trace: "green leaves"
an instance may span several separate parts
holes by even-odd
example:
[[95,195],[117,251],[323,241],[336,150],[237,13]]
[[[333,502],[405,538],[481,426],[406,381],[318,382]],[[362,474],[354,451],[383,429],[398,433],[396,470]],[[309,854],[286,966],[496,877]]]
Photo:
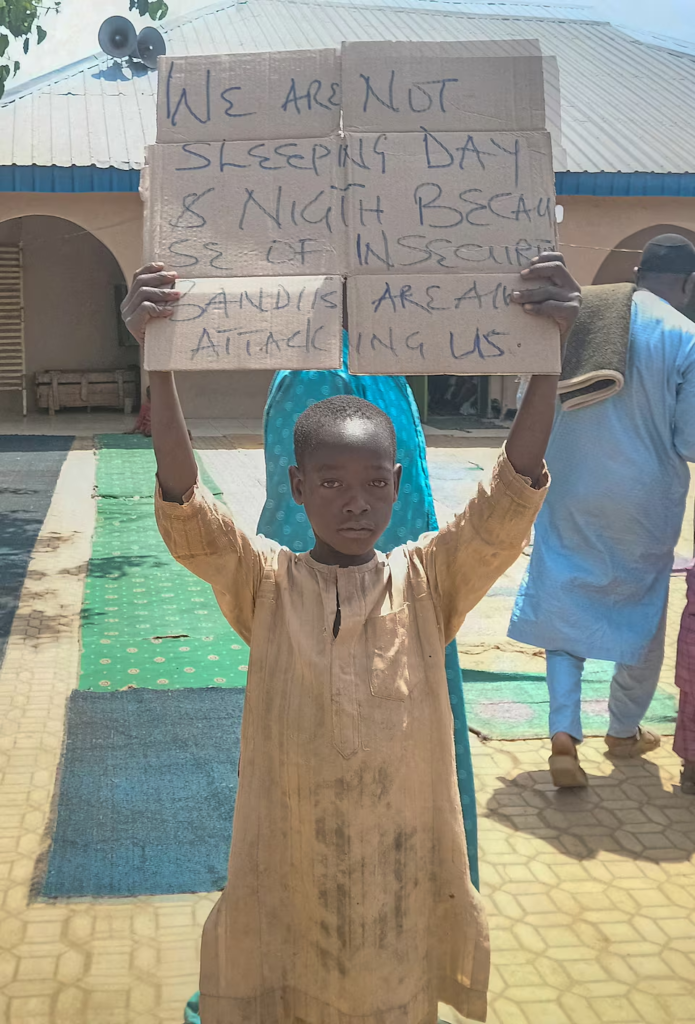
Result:
[[129,0],[129,9],[132,11],[136,10],[142,17],[149,17],[154,21],[161,21],[168,15],[168,4],[163,0]]
[[40,0],[5,0],[0,10],[0,24],[7,28],[13,37],[18,39],[28,35],[31,31],[38,17]]
[[0,36],[0,57],[3,57],[10,43],[10,40],[8,35],[3,32]]
[[37,44],[40,45],[44,41],[47,36],[47,33],[40,24],[37,27]]
[[152,20],[157,21],[157,20],[161,21],[168,15],[168,4],[162,0],[152,0],[154,1],[149,3],[149,15]]

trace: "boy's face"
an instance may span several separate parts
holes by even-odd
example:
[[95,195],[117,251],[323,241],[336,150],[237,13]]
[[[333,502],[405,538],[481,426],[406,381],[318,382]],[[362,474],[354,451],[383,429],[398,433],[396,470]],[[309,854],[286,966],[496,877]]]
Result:
[[387,437],[370,423],[358,419],[339,424],[303,460],[301,467],[290,467],[290,475],[293,497],[297,503],[304,506],[317,541],[313,554],[319,561],[345,566],[361,564],[371,559],[376,544],[388,526],[399,489],[402,467],[394,465],[392,451]]

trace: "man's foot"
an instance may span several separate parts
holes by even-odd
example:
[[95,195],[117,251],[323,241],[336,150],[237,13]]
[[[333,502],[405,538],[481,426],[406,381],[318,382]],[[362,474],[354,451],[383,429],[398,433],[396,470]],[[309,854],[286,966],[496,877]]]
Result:
[[624,759],[637,758],[658,748],[661,742],[659,734],[649,729],[639,727],[636,734],[631,737],[624,738],[607,735],[605,741],[608,748],[607,756]]
[[552,738],[552,751],[549,761],[549,767],[553,784],[558,788],[583,788],[588,786],[588,779],[585,772],[580,766],[577,751],[577,744],[573,737],[566,733],[556,733]]
[[695,762],[684,762],[681,772],[681,792],[686,795],[695,796]]

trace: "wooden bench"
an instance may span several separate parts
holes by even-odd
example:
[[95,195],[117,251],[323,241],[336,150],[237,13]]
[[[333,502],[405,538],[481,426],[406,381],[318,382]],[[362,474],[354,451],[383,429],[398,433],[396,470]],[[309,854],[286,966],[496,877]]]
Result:
[[122,410],[126,415],[130,414],[139,396],[140,378],[138,369],[87,371],[53,371],[36,373],[36,395],[38,408],[47,409],[51,415],[63,408],[117,408]]

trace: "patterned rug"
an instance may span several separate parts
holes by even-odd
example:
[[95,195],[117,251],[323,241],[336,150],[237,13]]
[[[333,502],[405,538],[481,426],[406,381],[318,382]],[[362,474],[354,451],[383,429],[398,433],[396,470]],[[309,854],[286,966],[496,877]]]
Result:
[[[504,740],[515,739],[547,738],[549,705],[545,673],[522,673],[516,668],[504,668],[504,655],[498,657],[500,671],[487,671],[463,668],[463,683],[469,725],[490,738]],[[587,661],[582,684],[582,724],[586,736],[604,736],[608,728],[608,697],[614,665],[606,662]],[[668,735],[673,734],[677,712],[677,700],[671,692],[658,688],[644,721],[645,725],[653,727],[659,732]]]
[[[96,485],[97,503],[96,524],[83,604],[80,690],[108,692],[133,687],[170,689],[245,686],[248,666],[248,648],[223,618],[210,586],[199,580],[173,560],[160,537],[154,517],[153,502],[156,463],[150,440],[138,436],[101,434],[98,441]],[[219,494],[219,489],[200,462],[201,479],[212,492]]]
[[61,469],[74,440],[73,436],[0,435],[0,563],[3,567],[0,582],[0,665],[4,656],[5,649],[19,601],[26,573],[37,538],[49,508]]

